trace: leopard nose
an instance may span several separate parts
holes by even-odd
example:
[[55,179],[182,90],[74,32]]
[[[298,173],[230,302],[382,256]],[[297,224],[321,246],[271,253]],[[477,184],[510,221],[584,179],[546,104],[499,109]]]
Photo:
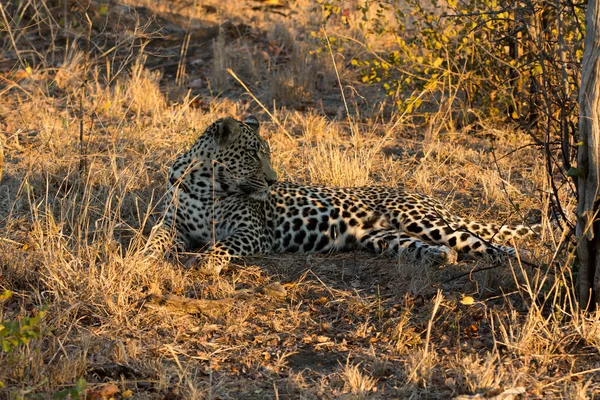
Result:
[[268,169],[265,174],[265,179],[268,185],[269,186],[273,185],[277,180],[278,178],[277,174],[272,168],[268,168]]

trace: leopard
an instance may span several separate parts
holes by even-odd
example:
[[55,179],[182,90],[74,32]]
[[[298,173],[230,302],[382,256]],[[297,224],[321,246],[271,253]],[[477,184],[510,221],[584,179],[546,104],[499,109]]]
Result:
[[208,126],[191,147],[176,158],[170,169],[162,221],[154,227],[144,251],[154,257],[190,251],[193,255],[188,263],[206,274],[217,275],[236,258],[274,253],[329,253],[358,250],[402,258],[407,261],[444,265],[457,263],[459,255],[481,257],[497,262],[518,256],[515,248],[501,244],[512,238],[521,238],[539,234],[541,225],[509,225],[490,222],[477,222],[454,215],[437,198],[398,187],[371,186],[361,187],[335,187],[303,185],[279,180],[272,164],[269,143],[260,135],[260,123],[256,117],[248,116],[241,120],[230,117],[218,119]]

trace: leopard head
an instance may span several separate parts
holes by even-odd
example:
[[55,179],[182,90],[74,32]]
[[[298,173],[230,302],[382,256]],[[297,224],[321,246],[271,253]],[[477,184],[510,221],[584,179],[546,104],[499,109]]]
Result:
[[216,121],[208,127],[202,136],[206,144],[210,144],[213,149],[206,154],[210,159],[214,173],[212,174],[221,191],[247,195],[255,199],[264,200],[267,195],[269,187],[277,181],[277,175],[271,166],[270,149],[268,143],[259,134],[260,124],[254,116],[248,116],[242,121],[227,117]]

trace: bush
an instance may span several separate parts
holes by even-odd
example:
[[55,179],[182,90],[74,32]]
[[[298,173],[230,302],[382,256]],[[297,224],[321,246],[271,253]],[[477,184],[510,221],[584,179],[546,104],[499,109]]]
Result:
[[[0,320],[0,348],[3,352],[7,353],[11,352],[13,348],[22,345],[27,345],[31,339],[40,339],[40,324],[45,315],[45,310],[40,310],[35,317],[25,317],[19,320],[15,320],[11,321],[7,320]],[[0,302],[7,300],[12,296],[12,292],[7,290],[0,294]]]
[[[367,56],[353,59],[352,64],[360,68],[363,82],[381,84],[389,96],[393,96],[398,107],[409,113],[421,108],[427,111],[450,110],[461,115],[473,112],[485,117],[504,117],[530,126],[538,124],[542,114],[563,110],[572,117],[575,111],[581,60],[583,53],[584,9],[569,2],[547,2],[540,0],[507,3],[494,0],[448,0],[444,5],[435,0],[426,8],[421,0],[367,0],[356,7],[365,32],[394,44],[382,52],[369,51]],[[326,17],[337,14],[342,25],[350,26],[348,19],[349,12],[340,0],[322,2]],[[343,42],[350,38],[339,35],[333,40]]]

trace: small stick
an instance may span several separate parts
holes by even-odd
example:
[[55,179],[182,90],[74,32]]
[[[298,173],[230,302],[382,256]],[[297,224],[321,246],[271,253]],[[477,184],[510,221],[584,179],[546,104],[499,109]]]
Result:
[[253,99],[272,119],[283,131],[288,138],[292,140],[296,140],[293,137],[275,116],[262,104],[258,98],[256,98],[244,82],[229,68],[227,68],[227,72],[233,76]]

